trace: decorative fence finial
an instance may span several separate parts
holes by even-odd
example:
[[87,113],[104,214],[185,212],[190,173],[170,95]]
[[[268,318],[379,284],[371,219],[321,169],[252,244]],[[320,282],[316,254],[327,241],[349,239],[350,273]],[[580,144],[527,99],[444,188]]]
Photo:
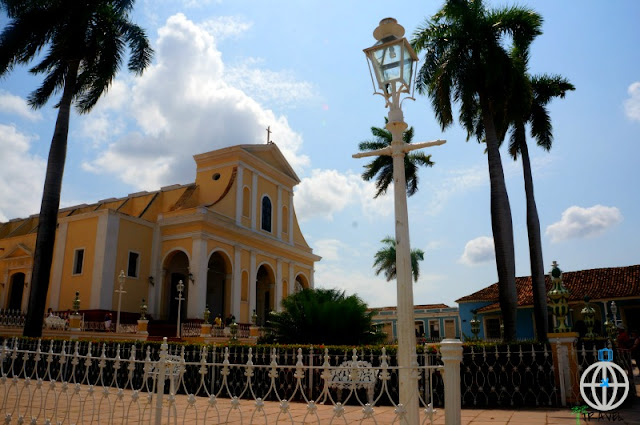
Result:
[[552,282],[552,288],[548,293],[549,303],[553,313],[556,317],[556,326],[554,329],[555,332],[561,333],[570,331],[565,322],[569,312],[568,300],[570,295],[568,289],[563,285],[562,278],[562,271],[559,269],[557,261],[553,261],[552,265],[552,269],[550,273]]
[[585,307],[581,311],[583,318],[583,320],[587,328],[587,332],[585,337],[592,340],[595,336],[593,330],[595,323],[595,310],[589,302],[591,297],[585,296],[584,299],[585,303]]

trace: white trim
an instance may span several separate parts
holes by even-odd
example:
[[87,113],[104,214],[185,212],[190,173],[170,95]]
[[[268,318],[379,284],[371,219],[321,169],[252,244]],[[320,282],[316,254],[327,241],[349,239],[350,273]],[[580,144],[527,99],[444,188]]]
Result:
[[[84,271],[84,263],[86,250],[85,247],[74,248],[73,261],[71,275],[72,276],[82,276]],[[81,250],[83,251],[81,269],[79,273],[76,273],[77,267],[77,252],[79,251]]]
[[[234,246],[234,258],[232,274],[231,297],[231,303],[230,310],[239,322],[241,319],[241,309],[242,269],[242,254],[240,246]],[[251,314],[249,314],[249,322],[250,318]]]
[[249,298],[250,314],[251,316],[256,309],[256,281],[257,277],[256,256],[257,254],[255,250],[250,250],[250,256],[249,279],[249,292],[248,296]]
[[289,204],[288,208],[289,216],[289,224],[288,229],[289,243],[290,245],[294,245],[294,237],[293,239],[294,231],[294,225],[293,227],[294,221],[293,199],[293,192],[289,192]]
[[[221,247],[214,247],[209,253],[207,257],[207,265],[210,260],[212,255],[218,252],[224,253],[229,264],[233,265],[233,256],[229,254],[229,252],[223,248]],[[203,237],[200,239],[207,240],[207,238]]]
[[116,273],[115,273],[120,221],[121,216],[112,212],[99,215],[96,233],[93,273],[91,285],[91,295],[89,305],[91,309],[102,309],[111,310],[115,286]]
[[237,167],[236,178],[236,199],[235,206],[236,210],[235,213],[235,217],[236,225],[241,225],[242,221],[243,203],[243,191],[244,187],[243,178],[243,173],[244,167],[238,163]]
[[[268,252],[247,244],[239,244],[230,239],[228,239],[206,232],[190,232],[184,234],[165,236],[162,238],[162,242],[166,241],[186,239],[190,239],[198,235],[203,238],[231,245],[238,245],[248,251],[253,250],[262,255],[270,257],[273,257],[273,253]],[[309,256],[316,256],[311,253],[296,251],[292,252],[292,254],[307,258],[313,261],[317,261]],[[313,267],[293,260],[297,266],[298,266],[306,270],[313,271]],[[290,248],[286,245],[282,245],[283,250]],[[263,237],[269,234],[263,233]]]
[[275,287],[275,303],[274,310],[278,312],[282,311],[281,303],[283,296],[283,290],[282,283],[283,279],[282,274],[282,260],[278,258],[276,261]]
[[177,251],[183,252],[187,257],[190,266],[191,264],[191,258],[189,254],[184,248],[180,247],[175,247],[165,254],[161,262],[161,268],[164,268],[164,264],[169,255],[170,255]]
[[251,212],[251,229],[255,231],[257,228],[257,209],[258,211],[257,205],[258,199],[257,201],[258,189],[258,174],[254,172],[252,175],[252,180],[251,197],[252,201]]
[[[278,181],[264,173],[257,168],[243,161],[240,160],[236,161],[231,161],[206,167],[197,168],[195,173],[199,173],[230,166],[238,166],[242,165],[246,169],[250,171],[254,174],[276,185],[289,182]],[[251,153],[251,157],[256,159],[275,171],[287,180],[291,180],[292,186],[296,186],[299,182],[272,166]],[[286,186],[285,190],[292,192]]]
[[55,243],[55,249],[54,253],[51,277],[51,288],[49,306],[54,310],[60,310],[59,302],[63,271],[68,226],[68,222],[61,222],[59,225]]
[[278,184],[277,189],[277,201],[276,224],[276,237],[280,240],[282,240],[282,210],[283,206],[282,201],[282,186]]

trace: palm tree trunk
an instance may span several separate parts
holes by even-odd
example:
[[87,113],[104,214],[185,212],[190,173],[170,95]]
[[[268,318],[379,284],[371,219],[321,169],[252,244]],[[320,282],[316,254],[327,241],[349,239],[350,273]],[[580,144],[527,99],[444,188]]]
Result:
[[520,149],[522,158],[527,210],[527,224],[532,283],[532,288],[534,307],[534,317],[538,341],[547,341],[548,326],[547,313],[547,300],[541,243],[540,224],[534,194],[533,182],[527,144],[525,140],[521,138],[520,143]]
[[491,201],[491,216],[498,277],[499,300],[504,328],[504,341],[512,341],[516,339],[517,294],[515,283],[515,262],[512,219],[510,207],[501,160],[497,135],[493,120],[489,113],[490,109],[484,101],[482,106],[487,148],[488,165],[490,177]]
[[63,94],[61,99],[48,159],[47,168],[39,217],[30,295],[23,336],[36,337],[41,336],[50,276],[56,232],[62,182],[66,157],[69,122],[71,105],[76,84],[79,61],[71,61],[67,72]]

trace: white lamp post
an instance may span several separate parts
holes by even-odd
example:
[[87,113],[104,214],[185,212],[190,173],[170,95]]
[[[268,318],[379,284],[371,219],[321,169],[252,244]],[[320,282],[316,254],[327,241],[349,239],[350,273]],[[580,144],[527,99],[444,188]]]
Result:
[[179,338],[181,337],[180,321],[181,319],[181,302],[186,299],[182,297],[182,294],[184,290],[185,286],[182,280],[180,280],[177,286],[178,295],[179,296],[174,299],[178,300],[178,305],[177,324],[177,328],[176,337]]
[[386,18],[381,21],[373,34],[377,41],[375,45],[364,50],[371,70],[375,73],[374,92],[383,96],[389,109],[387,128],[392,133],[392,142],[390,147],[353,155],[354,158],[385,155],[392,156],[394,185],[396,252],[398,352],[400,402],[407,411],[402,423],[414,425],[419,424],[419,398],[417,380],[417,370],[416,343],[414,328],[413,292],[411,278],[411,267],[404,159],[407,152],[426,147],[444,144],[443,140],[425,143],[407,144],[403,142],[403,134],[408,126],[404,121],[401,104],[405,97],[412,99],[413,81],[413,72],[418,60],[417,56],[404,36],[404,29],[394,18]]
[[125,281],[125,274],[123,270],[122,269],[118,277],[119,285],[119,289],[115,290],[115,292],[119,294],[118,302],[117,319],[116,328],[116,332],[120,332],[120,322],[121,302],[122,294],[126,294],[126,291],[123,290],[123,286]]

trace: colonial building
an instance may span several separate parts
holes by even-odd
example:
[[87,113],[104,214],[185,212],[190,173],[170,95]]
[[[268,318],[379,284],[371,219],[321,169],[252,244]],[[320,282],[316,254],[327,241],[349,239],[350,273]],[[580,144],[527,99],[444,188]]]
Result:
[[[137,312],[142,298],[148,299],[149,313],[156,319],[175,320],[177,313],[177,283],[182,280],[185,286],[182,317],[200,318],[207,304],[213,315],[234,315],[239,322],[248,323],[255,312],[261,321],[270,310],[278,310],[282,299],[300,288],[314,287],[314,263],[320,260],[305,241],[295,216],[293,187],[301,182],[276,145],[271,143],[263,145],[238,145],[194,156],[197,170],[194,183],[164,187],[157,191],[133,193],[126,197],[105,199],[90,205],[83,204],[60,210],[51,276],[46,305],[56,311],[71,308],[75,292],[79,291],[83,309],[116,311],[118,300],[119,275],[122,270],[125,275],[122,311]],[[0,308],[27,309],[38,220],[38,215],[0,223]]]
[[[460,338],[460,325],[458,309],[454,307],[450,307],[444,304],[430,304],[426,305],[414,305],[414,325],[416,337],[418,337],[418,341],[438,341],[444,338]],[[370,308],[370,310],[375,312],[372,318],[373,325],[377,327],[387,335],[387,342],[395,342],[397,339],[397,307]]]
[[[640,265],[633,266],[590,269],[562,273],[563,284],[569,292],[569,308],[568,325],[581,333],[585,330],[581,311],[585,307],[584,297],[588,296],[595,311],[595,334],[606,335],[603,325],[606,320],[611,318],[611,302],[613,301],[617,307],[616,321],[628,329],[640,329]],[[463,334],[467,339],[472,337],[470,321],[473,317],[473,311],[477,312],[481,324],[479,337],[485,339],[494,339],[501,338],[500,326],[502,322],[497,282],[474,293],[458,299]],[[516,277],[516,285],[518,298],[517,319],[517,337],[524,339],[534,339],[536,335],[533,307],[531,276]],[[547,293],[551,288],[551,278],[547,275],[545,281]],[[553,317],[549,310],[549,330],[553,329]]]

